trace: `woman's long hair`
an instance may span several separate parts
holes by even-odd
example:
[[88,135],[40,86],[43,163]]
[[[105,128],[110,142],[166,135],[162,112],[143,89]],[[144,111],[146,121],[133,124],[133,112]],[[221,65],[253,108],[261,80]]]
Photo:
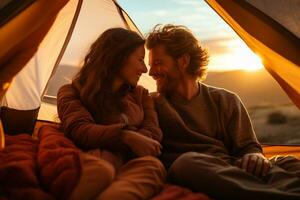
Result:
[[[89,51],[84,60],[83,66],[72,82],[73,86],[79,91],[81,101],[85,107],[87,107],[94,117],[99,118],[99,114],[103,113],[107,108],[106,101],[115,99],[116,98],[108,99],[107,98],[112,92],[112,82],[123,66],[128,57],[135,49],[144,44],[145,40],[140,35],[135,32],[121,28],[111,28],[102,33],[98,39],[92,44]],[[100,111],[102,113],[94,113]]]

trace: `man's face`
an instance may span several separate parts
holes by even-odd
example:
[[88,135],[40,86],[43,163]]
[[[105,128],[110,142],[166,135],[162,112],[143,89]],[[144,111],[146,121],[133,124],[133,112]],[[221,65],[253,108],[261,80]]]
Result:
[[149,61],[150,69],[149,74],[156,82],[157,87],[157,91],[163,93],[168,93],[176,91],[180,82],[180,72],[179,72],[176,60],[169,55],[166,51],[164,46],[162,45],[158,45],[149,50]]

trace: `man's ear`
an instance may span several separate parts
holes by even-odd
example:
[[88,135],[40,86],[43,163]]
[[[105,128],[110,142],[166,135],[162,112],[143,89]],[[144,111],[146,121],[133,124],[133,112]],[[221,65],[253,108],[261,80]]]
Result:
[[190,62],[190,55],[186,53],[184,54],[180,57],[177,59],[177,61],[179,69],[185,71],[188,66],[189,66]]

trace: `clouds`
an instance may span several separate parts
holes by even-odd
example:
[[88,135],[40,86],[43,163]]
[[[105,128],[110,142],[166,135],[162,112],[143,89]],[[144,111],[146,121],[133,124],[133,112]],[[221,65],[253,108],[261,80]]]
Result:
[[204,1],[194,0],[170,0],[176,4],[180,5],[191,6],[199,6],[199,4],[201,4],[205,3]]
[[203,1],[195,0],[169,0],[161,1],[155,0],[149,1],[129,0],[119,0],[119,2],[132,18],[143,33],[146,33],[154,27],[158,23],[164,24],[168,24],[168,23],[184,25],[193,30],[193,31],[199,39],[207,39],[217,37],[227,37],[233,33],[227,24],[223,22],[221,18]]
[[120,0],[118,1],[131,17],[143,34],[147,34],[156,24],[173,24],[184,25],[191,29],[192,31],[204,47],[208,49],[210,56],[209,70],[215,70],[238,69],[244,66],[246,61],[249,63],[253,54],[230,27],[203,1],[195,0],[163,0],[165,1],[157,0],[145,1],[135,0]]

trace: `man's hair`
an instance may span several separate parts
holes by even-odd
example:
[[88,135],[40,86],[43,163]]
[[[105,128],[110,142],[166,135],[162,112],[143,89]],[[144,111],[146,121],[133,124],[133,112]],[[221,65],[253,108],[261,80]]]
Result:
[[185,54],[190,54],[190,64],[187,68],[187,72],[192,75],[202,80],[205,79],[209,57],[207,51],[200,46],[199,42],[189,29],[187,27],[180,25],[176,25],[168,24],[164,26],[159,24],[158,23],[149,34],[148,32],[146,43],[146,47],[150,50],[158,45],[162,45],[165,47],[167,54],[168,54],[175,59],[181,58],[180,57]]

